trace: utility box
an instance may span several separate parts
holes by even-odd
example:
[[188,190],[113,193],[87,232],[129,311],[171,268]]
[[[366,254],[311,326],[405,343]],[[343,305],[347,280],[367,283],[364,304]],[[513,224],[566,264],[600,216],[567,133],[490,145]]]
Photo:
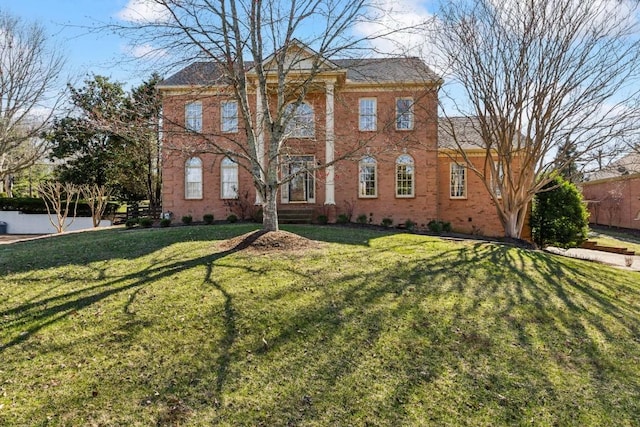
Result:
[[7,234],[7,223],[3,221],[0,221],[0,235],[3,234]]

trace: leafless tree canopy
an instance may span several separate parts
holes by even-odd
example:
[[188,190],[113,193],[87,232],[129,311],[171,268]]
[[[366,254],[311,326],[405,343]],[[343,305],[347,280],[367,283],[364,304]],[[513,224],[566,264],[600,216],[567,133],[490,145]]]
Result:
[[[469,167],[483,179],[496,204],[507,236],[519,238],[528,205],[535,193],[548,182],[550,172],[562,170],[575,160],[588,161],[604,147],[636,131],[638,123],[638,95],[640,71],[640,46],[637,3],[625,1],[528,0],[499,2],[495,0],[453,1],[446,2],[439,14],[433,40],[442,56],[450,78],[458,83],[466,97],[454,99],[458,115],[469,117],[481,141],[480,148],[494,158],[480,167],[473,166],[467,157]],[[442,124],[453,132],[446,118]],[[556,153],[560,148],[568,153]]]
[[49,122],[61,98],[59,79],[64,62],[63,57],[52,45],[44,31],[43,27],[38,24],[29,24],[0,10],[0,182],[4,182],[8,176],[28,167],[41,157],[47,146],[38,138]]
[[[153,20],[132,19],[130,27],[118,29],[131,36],[138,45],[151,47],[149,55],[159,57],[165,54],[179,54],[177,58],[173,57],[173,64],[183,64],[198,59],[215,63],[222,72],[218,81],[212,81],[211,85],[222,83],[229,85],[230,93],[238,102],[238,115],[246,136],[240,143],[229,139],[220,145],[221,138],[211,138],[207,145],[210,151],[227,155],[251,172],[257,192],[262,199],[264,214],[264,228],[277,231],[276,195],[280,185],[291,177],[281,177],[278,172],[288,130],[287,125],[309,91],[317,84],[314,80],[326,65],[325,60],[358,46],[358,41],[351,38],[350,30],[369,10],[364,0],[349,1],[325,0],[220,0],[153,0],[159,12]],[[310,46],[313,52],[298,50],[299,55],[295,54],[297,46]],[[260,101],[256,107],[252,101],[257,97]]]

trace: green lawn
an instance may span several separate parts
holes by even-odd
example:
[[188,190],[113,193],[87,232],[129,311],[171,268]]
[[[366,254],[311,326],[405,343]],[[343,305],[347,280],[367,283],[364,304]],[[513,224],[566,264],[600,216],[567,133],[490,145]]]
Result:
[[597,264],[483,242],[451,242],[432,237],[351,228],[290,226],[286,230],[327,243],[309,251],[259,253],[221,249],[220,241],[250,231],[252,226],[242,224],[89,232],[0,246],[0,425],[111,425],[115,426],[184,425],[318,426],[483,425],[633,426],[640,418],[640,274]]

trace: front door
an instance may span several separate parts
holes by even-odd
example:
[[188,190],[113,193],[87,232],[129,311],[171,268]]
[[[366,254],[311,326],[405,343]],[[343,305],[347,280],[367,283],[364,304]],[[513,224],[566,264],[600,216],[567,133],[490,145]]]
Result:
[[283,179],[287,176],[292,176],[291,180],[284,187],[282,193],[282,201],[285,203],[315,203],[315,185],[314,172],[309,170],[314,166],[314,156],[293,156],[283,167]]

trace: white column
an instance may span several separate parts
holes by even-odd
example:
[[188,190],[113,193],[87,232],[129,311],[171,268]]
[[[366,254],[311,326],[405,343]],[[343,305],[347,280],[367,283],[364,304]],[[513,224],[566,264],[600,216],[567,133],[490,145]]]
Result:
[[[262,98],[260,88],[256,86],[256,126],[255,130],[256,144],[256,154],[258,161],[261,166],[261,177],[264,183],[265,176],[264,172],[265,168],[265,158],[264,135],[264,122],[263,124],[264,117],[262,107]],[[263,201],[262,198],[258,192],[256,192],[256,198],[255,205],[261,205]]]
[[[332,162],[334,159],[335,140],[334,127],[334,84],[331,82],[326,82],[326,122],[325,133],[326,137],[325,150],[325,159],[327,163]],[[335,194],[334,171],[334,165],[326,167],[325,196],[325,205],[335,205]]]

